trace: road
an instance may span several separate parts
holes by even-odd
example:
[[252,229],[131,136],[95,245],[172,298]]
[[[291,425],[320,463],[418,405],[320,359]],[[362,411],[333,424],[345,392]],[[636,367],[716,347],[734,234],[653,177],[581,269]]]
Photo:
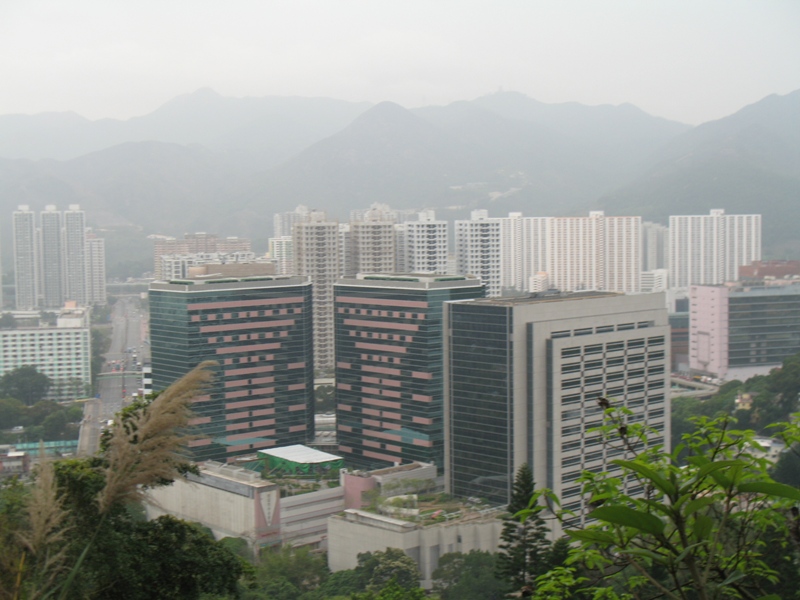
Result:
[[78,453],[82,456],[90,455],[97,451],[100,433],[104,424],[111,420],[126,404],[130,402],[141,386],[141,363],[148,362],[150,355],[147,330],[147,317],[138,296],[123,296],[115,303],[112,313],[112,333],[108,352],[104,355],[105,361],[101,372],[98,377],[98,398],[86,402],[80,435]]

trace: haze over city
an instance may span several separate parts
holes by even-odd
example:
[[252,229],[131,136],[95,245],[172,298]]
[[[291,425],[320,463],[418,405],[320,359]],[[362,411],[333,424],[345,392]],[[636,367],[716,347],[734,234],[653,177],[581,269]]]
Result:
[[591,105],[631,103],[651,114],[693,125],[727,115],[770,94],[784,94],[800,87],[800,6],[795,2],[681,1],[455,2],[260,2],[248,0],[225,6],[209,1],[145,1],[126,4],[81,0],[65,3],[52,0],[10,1],[0,6],[0,114],[71,110],[88,118],[126,118],[150,112],[173,97],[205,86],[234,97],[278,95],[322,96],[354,101],[394,101],[408,108],[471,99],[502,89],[518,91],[545,103],[578,102]]

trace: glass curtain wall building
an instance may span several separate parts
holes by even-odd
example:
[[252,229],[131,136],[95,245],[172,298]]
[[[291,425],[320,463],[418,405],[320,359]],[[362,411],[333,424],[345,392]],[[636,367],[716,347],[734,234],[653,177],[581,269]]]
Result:
[[314,435],[313,354],[311,284],[303,277],[262,277],[222,280],[154,282],[150,287],[150,325],[153,389],[163,390],[204,360],[216,360],[215,379],[207,393],[195,400],[193,426],[198,437],[189,444],[194,460],[232,461],[235,457],[269,447],[307,443]]
[[340,453],[350,464],[364,468],[380,467],[414,461],[435,463],[441,473],[444,467],[443,362],[442,314],[444,301],[484,297],[484,287],[477,277],[412,275],[360,275],[356,278],[344,278],[334,285],[335,307],[337,433]]
[[578,479],[583,470],[611,470],[616,450],[603,445],[598,434],[589,432],[602,423],[603,411],[596,400],[603,395],[633,411],[629,422],[645,422],[656,430],[651,443],[669,445],[669,329],[663,294],[626,296],[598,291],[567,294],[547,293],[521,298],[500,298],[447,303],[445,313],[445,401],[447,485],[454,495],[483,497],[500,506],[509,502],[515,471],[524,463],[531,465],[536,485],[552,489],[562,500],[563,506],[579,515],[570,525],[580,524],[586,512]]

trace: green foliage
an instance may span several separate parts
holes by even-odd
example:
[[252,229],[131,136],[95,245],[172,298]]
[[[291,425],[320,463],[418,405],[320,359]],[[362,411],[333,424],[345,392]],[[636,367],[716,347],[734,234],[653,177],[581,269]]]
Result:
[[[176,454],[185,438],[176,432],[188,425],[188,404],[209,378],[208,365],[202,365],[169,388],[157,402],[142,408],[144,412],[113,428],[115,436],[100,455],[91,458],[41,462],[32,485],[25,486],[21,510],[11,511],[8,493],[0,492],[0,541],[14,540],[7,552],[5,541],[0,548],[0,598],[34,598],[134,600],[200,598],[201,594],[236,595],[240,577],[248,571],[244,562],[200,527],[168,516],[145,522],[139,503],[142,489],[169,481],[181,466]],[[41,428],[45,429],[66,416],[66,410],[49,412]],[[48,412],[47,403],[38,403],[28,411]]]
[[368,591],[374,591],[383,588],[390,580],[394,580],[396,584],[405,589],[413,589],[418,587],[421,576],[415,562],[400,549],[388,548],[384,551],[377,551],[358,554],[358,565],[356,569],[361,575]]
[[0,379],[0,396],[14,398],[29,406],[43,399],[47,394],[52,384],[51,380],[47,375],[40,373],[36,367],[31,365],[25,365],[7,372]]
[[325,581],[329,572],[324,554],[314,553],[307,547],[296,548],[286,545],[278,549],[263,551],[260,556],[260,562],[257,566],[255,573],[256,589],[267,591],[272,582],[283,579],[296,591],[295,597],[303,593],[316,589]]
[[25,405],[19,400],[12,398],[2,398],[0,401],[0,429],[9,429],[22,424]]
[[438,593],[442,600],[502,600],[509,588],[506,582],[495,577],[497,566],[497,555],[488,552],[473,550],[468,553],[449,553],[440,557],[437,569],[432,574],[434,592]]
[[326,580],[313,594],[308,596],[314,600],[341,597],[349,597],[364,590],[366,586],[361,573],[354,569],[333,572]]
[[[774,424],[788,421],[791,414],[798,409],[798,394],[800,394],[800,354],[788,358],[784,361],[781,368],[773,370],[769,375],[755,376],[743,383],[737,380],[725,383],[714,396],[706,400],[685,397],[672,399],[671,430],[671,445],[674,449],[680,444],[683,436],[693,432],[695,428],[694,420],[699,417],[713,418],[733,415],[741,429],[752,429],[761,434],[769,434],[769,428]],[[753,407],[749,410],[736,410],[735,401],[738,394],[749,394]]]
[[[553,569],[536,582],[552,590],[562,587],[560,594],[546,597],[570,598],[579,587],[582,593],[598,598],[653,597],[707,600],[727,598],[757,598],[776,593],[778,566],[796,582],[799,574],[794,549],[787,542],[800,542],[800,519],[795,505],[800,504],[800,490],[770,479],[767,461],[754,452],[754,431],[734,430],[730,418],[697,418],[694,432],[683,435],[682,443],[671,454],[648,444],[649,429],[640,423],[626,423],[632,413],[624,408],[608,408],[601,431],[607,447],[621,449],[623,458],[612,461],[617,469],[616,473],[583,473],[584,493],[595,507],[588,516],[594,523],[583,528],[566,531],[576,545],[569,556],[570,569]],[[785,424],[778,428],[780,436],[795,442],[800,438],[799,425]],[[532,507],[544,496],[557,503],[548,491],[535,493]],[[687,463],[683,466],[678,457],[685,450]],[[766,548],[766,539],[782,541]],[[634,494],[627,491],[638,488],[644,492]],[[534,508],[523,514],[535,514]]]
[[497,572],[500,578],[505,581],[516,591],[527,585],[531,585],[536,577],[547,570],[547,556],[550,546],[547,536],[548,528],[537,512],[528,512],[525,520],[517,515],[528,507],[530,499],[534,492],[534,485],[532,472],[528,464],[523,464],[517,471],[508,510],[511,515],[505,519],[501,536],[500,550],[497,559]]
[[314,393],[316,402],[315,408],[318,413],[332,412],[335,411],[335,388],[331,385],[321,385],[316,388]]

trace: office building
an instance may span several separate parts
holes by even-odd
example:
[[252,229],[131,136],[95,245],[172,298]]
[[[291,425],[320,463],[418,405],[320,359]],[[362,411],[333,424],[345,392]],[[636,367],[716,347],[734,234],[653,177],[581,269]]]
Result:
[[714,209],[707,215],[671,216],[669,227],[669,279],[671,288],[687,288],[692,285],[712,285],[738,280],[738,268],[761,259],[761,215],[726,215],[723,209]]
[[476,277],[421,274],[360,275],[356,278],[343,278],[335,284],[336,377],[337,427],[340,454],[351,464],[366,468],[418,461],[437,464],[441,474],[444,469],[443,454],[444,429],[443,412],[442,311],[444,301],[484,297],[484,287]]
[[455,235],[457,272],[476,276],[486,285],[486,297],[496,297],[501,295],[501,220],[496,218],[489,218],[487,210],[476,210],[471,213],[471,220],[455,220]]
[[726,380],[738,379],[743,381],[756,375],[766,375],[772,369],[781,365],[786,358],[800,352],[800,285],[749,287],[719,286],[691,286],[690,291],[689,332],[689,365],[692,372]]
[[85,308],[65,308],[59,312],[55,327],[22,327],[0,330],[0,376],[19,367],[30,365],[35,366],[39,372],[49,377],[52,382],[47,399],[58,401],[85,397],[91,385],[91,341],[89,311]]
[[[663,294],[622,295],[605,292],[548,293],[522,298],[502,298],[445,303],[445,403],[447,483],[451,494],[485,498],[498,506],[509,502],[515,471],[524,463],[531,465],[536,485],[554,490],[565,508],[577,514],[565,524],[572,526],[585,522],[587,510],[579,478],[583,471],[615,470],[610,461],[622,452],[602,444],[599,434],[589,432],[603,422],[603,410],[596,402],[601,395],[633,411],[628,423],[644,422],[658,432],[651,442],[669,445],[669,329]],[[630,494],[641,491],[632,483],[623,482]]]
[[314,436],[311,285],[302,277],[260,277],[240,279],[158,282],[150,285],[150,331],[153,387],[156,391],[165,389],[205,359],[218,362],[214,382],[206,394],[195,400],[193,426],[198,437],[189,443],[194,460],[217,460],[230,463],[237,456],[254,453],[258,449],[305,442]]
[[17,310],[34,310],[38,305],[38,263],[37,236],[35,214],[27,205],[20,205],[13,215],[13,235],[16,306]]
[[76,302],[80,307],[87,305],[86,274],[87,263],[86,250],[86,233],[85,214],[78,205],[70,205],[68,210],[63,212],[64,228],[63,236],[64,250],[63,264],[64,268],[64,300]]
[[40,214],[39,256],[40,264],[40,288],[42,292],[41,307],[48,309],[57,309],[62,307],[65,295],[64,282],[64,263],[62,229],[62,213],[53,205],[48,205]]

